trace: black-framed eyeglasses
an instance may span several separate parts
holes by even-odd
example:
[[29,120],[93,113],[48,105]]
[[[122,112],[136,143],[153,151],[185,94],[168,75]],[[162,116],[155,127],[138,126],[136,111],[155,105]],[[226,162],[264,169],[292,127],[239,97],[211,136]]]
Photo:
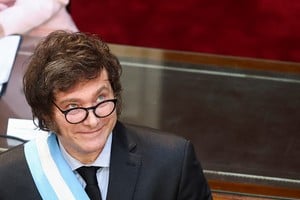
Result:
[[101,102],[94,106],[89,107],[85,108],[86,107],[80,107],[72,108],[67,110],[63,110],[57,106],[54,102],[52,102],[60,111],[63,115],[64,114],[66,121],[72,124],[77,124],[82,122],[88,117],[89,111],[89,110],[93,110],[94,115],[99,118],[104,118],[112,114],[116,107],[116,105],[117,99],[109,99]]

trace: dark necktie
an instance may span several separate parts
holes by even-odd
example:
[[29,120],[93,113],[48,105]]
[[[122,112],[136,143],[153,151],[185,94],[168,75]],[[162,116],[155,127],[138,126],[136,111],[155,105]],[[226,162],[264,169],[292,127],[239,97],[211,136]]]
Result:
[[77,169],[77,171],[85,181],[86,183],[85,191],[86,191],[88,195],[91,200],[102,200],[100,191],[98,185],[96,174],[97,170],[101,167],[96,167],[90,166],[92,167],[81,167]]

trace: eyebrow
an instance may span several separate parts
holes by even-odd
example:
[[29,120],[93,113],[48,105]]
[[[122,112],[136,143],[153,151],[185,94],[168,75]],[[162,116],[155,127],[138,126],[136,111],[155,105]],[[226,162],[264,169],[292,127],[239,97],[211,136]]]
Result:
[[94,94],[94,96],[97,96],[102,93],[102,92],[108,90],[106,91],[110,91],[110,87],[106,84],[103,85],[99,88],[98,88]]
[[[110,84],[108,83],[106,84],[104,84],[93,93],[93,96],[97,96],[102,93],[102,92],[106,90],[109,91],[111,90],[108,84]],[[57,102],[60,104],[58,105],[64,105],[66,103],[72,102],[76,102],[80,101],[80,98],[69,98],[65,99],[61,101]]]

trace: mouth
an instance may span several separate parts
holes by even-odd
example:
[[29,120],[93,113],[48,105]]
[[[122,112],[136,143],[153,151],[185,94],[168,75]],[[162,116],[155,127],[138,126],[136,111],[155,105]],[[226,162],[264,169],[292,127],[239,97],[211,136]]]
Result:
[[83,131],[77,132],[80,134],[89,135],[93,134],[97,134],[100,133],[103,128],[103,127],[98,128],[100,129],[92,130]]

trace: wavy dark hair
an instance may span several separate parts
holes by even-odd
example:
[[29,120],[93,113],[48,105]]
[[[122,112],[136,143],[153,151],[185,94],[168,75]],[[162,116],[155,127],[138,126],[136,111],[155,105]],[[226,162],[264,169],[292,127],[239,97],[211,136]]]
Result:
[[96,78],[101,74],[102,70],[107,70],[109,81],[112,87],[115,96],[118,100],[116,109],[119,116],[121,113],[122,102],[121,95],[122,88],[120,80],[122,69],[118,59],[111,53],[107,44],[101,40],[98,36],[91,34],[79,32],[68,32],[59,30],[51,33],[40,42],[36,47],[29,61],[28,67],[23,78],[23,87],[26,99],[32,110],[33,117],[38,119],[38,125],[41,130],[50,130],[53,113],[53,107],[52,103],[55,99],[55,93],[59,91],[66,91],[74,86],[79,82]]

